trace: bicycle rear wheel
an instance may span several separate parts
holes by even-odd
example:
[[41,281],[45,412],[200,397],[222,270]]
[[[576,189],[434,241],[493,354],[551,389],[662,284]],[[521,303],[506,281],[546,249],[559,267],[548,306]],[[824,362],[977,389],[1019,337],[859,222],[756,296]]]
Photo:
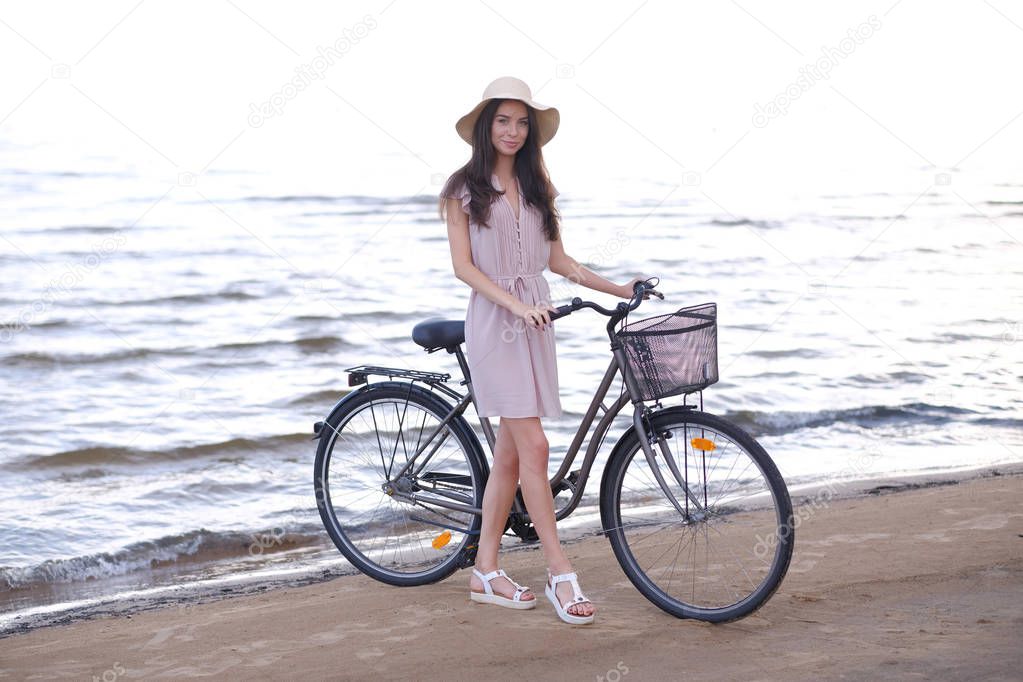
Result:
[[615,447],[602,479],[601,511],[605,532],[625,573],[640,592],[659,607],[677,617],[723,622],[743,617],[760,607],[780,585],[790,563],[794,542],[791,502],[781,474],[761,446],[739,427],[713,415],[681,408],[671,408],[654,413],[649,420],[657,439],[651,445],[656,455],[655,463],[678,505],[673,504],[658,482],[634,431],[628,432]]
[[402,586],[422,585],[443,579],[460,567],[464,548],[477,543],[481,518],[470,511],[448,509],[437,502],[455,503],[470,508],[480,508],[487,475],[487,466],[474,433],[462,417],[452,420],[428,446],[416,463],[421,463],[434,446],[440,444],[423,467],[398,478],[397,473],[452,409],[448,403],[430,391],[408,382],[382,382],[367,386],[348,398],[323,424],[315,463],[314,484],[319,511],[327,532],[343,555],[362,572],[382,582]]

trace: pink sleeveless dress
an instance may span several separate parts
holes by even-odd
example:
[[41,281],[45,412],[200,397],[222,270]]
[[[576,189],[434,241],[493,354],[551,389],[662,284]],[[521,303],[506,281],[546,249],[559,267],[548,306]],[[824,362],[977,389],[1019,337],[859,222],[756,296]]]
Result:
[[[559,417],[563,414],[560,401],[554,328],[551,324],[539,331],[503,307],[472,290],[465,317],[466,353],[480,417]],[[526,204],[520,190],[518,221],[507,194],[500,196],[492,203],[488,227],[481,226],[470,218],[469,227],[472,261],[490,279],[528,305],[551,304],[549,286],[542,274],[549,262],[550,244],[543,231],[541,214],[537,208]],[[464,184],[450,196],[460,200],[464,211],[469,214],[470,193]],[[494,189],[503,190],[494,173],[491,178]],[[554,197],[559,194],[552,186]]]

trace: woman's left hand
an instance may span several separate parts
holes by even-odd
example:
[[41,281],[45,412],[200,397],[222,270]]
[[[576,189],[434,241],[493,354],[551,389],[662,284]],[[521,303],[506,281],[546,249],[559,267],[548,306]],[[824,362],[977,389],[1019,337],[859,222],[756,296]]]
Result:
[[[649,277],[635,277],[627,284],[622,286],[619,295],[621,298],[630,299],[636,294],[634,288],[636,283],[641,282],[645,282]],[[644,292],[644,300],[649,298],[649,292]]]

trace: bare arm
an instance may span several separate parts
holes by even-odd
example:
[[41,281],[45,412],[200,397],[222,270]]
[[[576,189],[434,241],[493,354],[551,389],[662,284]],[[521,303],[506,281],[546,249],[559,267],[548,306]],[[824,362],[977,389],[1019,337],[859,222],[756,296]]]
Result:
[[446,209],[448,236],[453,268],[456,277],[496,304],[512,310],[518,299],[500,287],[475,266],[472,261],[469,235],[468,216],[462,209],[459,200],[448,198]]
[[575,283],[593,290],[627,299],[633,297],[633,284],[638,281],[644,281],[642,277],[633,278],[628,284],[618,285],[597,274],[579,263],[565,252],[564,247],[559,234],[559,239],[551,243],[550,255],[548,264],[551,271],[564,277]]
[[525,317],[527,323],[539,328],[550,322],[543,310],[529,307],[512,294],[504,290],[479,269],[472,261],[469,233],[469,216],[463,211],[459,199],[448,198],[446,206],[447,226],[453,269],[456,277],[466,283],[473,289],[495,304],[505,307],[518,317]]

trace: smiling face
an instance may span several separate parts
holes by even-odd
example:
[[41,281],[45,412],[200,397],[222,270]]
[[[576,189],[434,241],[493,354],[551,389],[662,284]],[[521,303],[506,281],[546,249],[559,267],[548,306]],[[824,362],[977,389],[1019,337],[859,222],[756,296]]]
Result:
[[522,148],[529,134],[528,114],[526,106],[523,102],[516,100],[506,100],[500,104],[494,116],[491,128],[491,138],[493,146],[499,154],[513,156]]

